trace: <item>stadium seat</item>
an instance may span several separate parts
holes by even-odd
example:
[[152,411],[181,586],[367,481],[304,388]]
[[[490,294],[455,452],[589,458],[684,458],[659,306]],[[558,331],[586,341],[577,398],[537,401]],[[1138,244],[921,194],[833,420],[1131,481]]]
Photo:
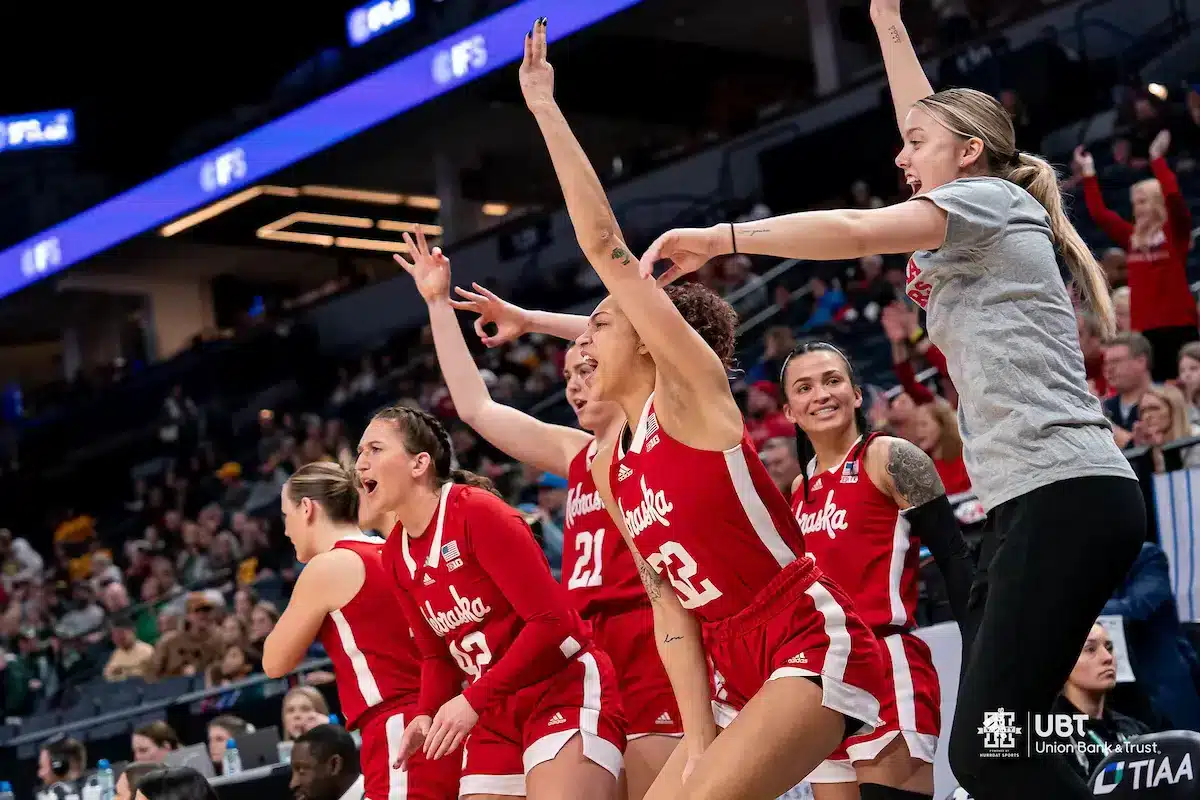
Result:
[[55,727],[60,724],[60,714],[57,712],[48,712],[40,714],[36,714],[23,718],[20,728],[21,735],[42,731]]
[[101,724],[88,729],[86,735],[87,740],[95,741],[127,735],[134,729],[130,720],[126,719]]
[[193,678],[186,676],[169,678],[146,686],[143,696],[143,702],[152,702],[160,700],[170,700],[193,690]]

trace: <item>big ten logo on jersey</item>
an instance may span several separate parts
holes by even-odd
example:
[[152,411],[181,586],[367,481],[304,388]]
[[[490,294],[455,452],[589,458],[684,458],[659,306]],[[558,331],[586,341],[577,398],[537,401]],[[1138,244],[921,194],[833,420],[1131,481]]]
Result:
[[618,504],[631,536],[635,538],[656,522],[666,527],[671,526],[667,516],[673,509],[673,504],[667,500],[662,490],[654,491],[649,488],[644,475],[640,483],[642,498],[637,506],[627,511],[620,502]]
[[575,484],[568,489],[565,517],[565,522],[568,527],[572,526],[577,518],[581,518],[589,513],[603,511],[604,505],[597,489],[589,493],[584,494],[582,484]]
[[906,269],[906,295],[923,309],[927,307],[933,285],[920,279],[922,271],[917,265],[914,258],[910,257]]
[[845,510],[838,507],[834,499],[835,492],[831,489],[826,496],[824,505],[818,510],[810,512],[801,511],[796,517],[803,534],[824,532],[832,539],[836,538],[838,532],[845,532],[848,528]]
[[459,546],[456,540],[443,545],[441,549],[441,556],[446,565],[448,571],[453,571],[459,568],[463,565]]
[[446,611],[435,611],[430,601],[426,600],[420,611],[430,626],[435,632],[444,637],[459,627],[473,623],[481,623],[492,609],[479,598],[467,598],[460,595],[452,584],[449,589],[454,606]]

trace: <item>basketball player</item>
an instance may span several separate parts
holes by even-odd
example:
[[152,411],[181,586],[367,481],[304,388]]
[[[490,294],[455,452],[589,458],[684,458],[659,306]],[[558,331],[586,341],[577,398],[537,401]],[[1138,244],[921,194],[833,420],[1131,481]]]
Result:
[[[503,303],[480,286],[481,295],[460,290],[466,301],[450,300],[450,263],[438,247],[430,251],[421,231],[414,240],[405,233],[412,261],[397,255],[395,260],[412,276],[429,309],[430,325],[440,365],[458,415],[491,443],[514,458],[545,472],[568,477],[562,580],[582,617],[591,624],[595,641],[612,660],[627,718],[629,739],[625,754],[625,779],[629,799],[640,800],[675,747],[682,732],[678,708],[655,646],[652,609],[640,582],[633,558],[600,501],[589,468],[601,441],[611,440],[621,423],[618,406],[602,402],[589,403],[583,394],[585,369],[577,347],[568,348],[564,370],[567,397],[584,431],[550,424],[492,400],[472,358],[454,310],[480,311],[482,303]],[[523,315],[533,320],[546,319],[550,333],[574,340],[586,326],[586,317],[543,313]]]
[[[879,704],[872,692],[883,679],[878,644],[841,593],[804,555],[803,537],[787,503],[758,458],[728,384],[725,365],[732,354],[736,315],[724,301],[697,283],[679,287],[690,295],[674,302],[652,279],[642,279],[622,240],[603,187],[553,99],[553,72],[546,60],[545,19],[528,36],[520,75],[526,100],[546,140],[582,250],[613,295],[596,307],[581,342],[581,353],[593,366],[590,397],[619,404],[627,423],[618,441],[593,460],[593,475],[611,513],[624,519],[627,537],[655,610],[656,637],[667,644],[661,652],[683,715],[685,738],[647,795],[695,800],[775,798],[798,783],[850,734],[869,731],[878,723]],[[705,651],[741,709],[718,737],[709,703]]]
[[625,743],[624,723],[610,660],[591,641],[589,629],[579,616],[520,515],[489,490],[490,482],[453,467],[450,439],[440,422],[424,411],[397,406],[378,412],[363,433],[356,466],[370,506],[395,510],[399,521],[384,547],[384,556],[423,658],[418,715],[408,724],[397,765],[404,768],[418,749],[434,760],[449,758],[465,742],[460,793],[463,797],[527,796],[540,799],[573,797],[590,800],[615,799]]
[[786,398],[785,413],[797,428],[797,448],[804,468],[792,487],[792,507],[804,534],[808,555],[851,596],[856,611],[881,642],[887,681],[880,698],[882,725],[869,735],[852,737],[808,778],[817,800],[932,797],[934,790],[933,762],[940,730],[940,686],[928,646],[912,633],[917,598],[920,536],[933,525],[940,529],[930,539],[962,538],[936,469],[927,455],[909,441],[868,432],[862,394],[847,357],[834,345],[813,340],[799,345],[784,362],[779,383]]
[[1129,569],[1145,537],[1146,511],[1133,471],[1117,447],[1098,400],[1088,391],[1071,300],[1056,263],[1060,252],[1083,296],[1111,332],[1115,324],[1104,273],[1065,213],[1055,171],[1047,161],[1017,148],[1011,119],[995,98],[969,89],[932,90],[901,21],[898,0],[872,0],[871,13],[879,37],[904,145],[896,160],[913,192],[912,200],[888,208],[800,213],[748,223],[669,231],[653,243],[641,261],[644,275],[662,258],[674,262],[670,274],[692,272],[713,256],[735,252],[814,260],[840,260],[885,253],[913,253],[907,268],[907,296],[927,311],[929,338],[944,352],[957,391],[965,462],[975,491],[994,522],[984,539],[981,579],[988,581],[986,598],[963,627],[965,657],[948,757],[957,777],[978,800],[1037,797],[1084,798],[1090,794],[1064,758],[988,758],[979,731],[988,712],[1048,713],[1095,619]]
[[280,499],[286,534],[296,548],[297,559],[305,564],[289,602],[264,645],[263,668],[269,677],[283,677],[299,664],[313,641],[319,639],[332,661],[346,728],[362,731],[361,762],[368,800],[453,800],[458,797],[459,762],[453,759],[430,761],[419,755],[411,760],[408,771],[392,770],[406,724],[413,718],[420,688],[420,659],[407,626],[397,631],[396,620],[404,618],[381,554],[383,541],[362,535],[358,527],[359,497],[351,470],[333,462],[313,462],[299,469],[285,484]]

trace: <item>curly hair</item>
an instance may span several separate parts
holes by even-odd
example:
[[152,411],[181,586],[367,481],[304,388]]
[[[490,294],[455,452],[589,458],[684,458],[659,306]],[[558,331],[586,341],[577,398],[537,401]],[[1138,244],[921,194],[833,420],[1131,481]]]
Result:
[[711,348],[726,367],[731,366],[734,354],[738,316],[733,307],[714,291],[698,282],[688,282],[669,285],[664,290],[674,305],[687,322]]

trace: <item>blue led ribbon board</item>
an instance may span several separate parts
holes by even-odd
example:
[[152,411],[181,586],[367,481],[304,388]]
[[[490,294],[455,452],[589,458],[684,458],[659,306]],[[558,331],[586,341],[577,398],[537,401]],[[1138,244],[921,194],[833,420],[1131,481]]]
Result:
[[525,0],[318,100],[115,197],[0,253],[0,297],[6,296],[184,214],[259,181],[276,172],[522,57],[525,35],[537,17],[548,16],[550,41],[558,40],[637,4],[643,0]]

